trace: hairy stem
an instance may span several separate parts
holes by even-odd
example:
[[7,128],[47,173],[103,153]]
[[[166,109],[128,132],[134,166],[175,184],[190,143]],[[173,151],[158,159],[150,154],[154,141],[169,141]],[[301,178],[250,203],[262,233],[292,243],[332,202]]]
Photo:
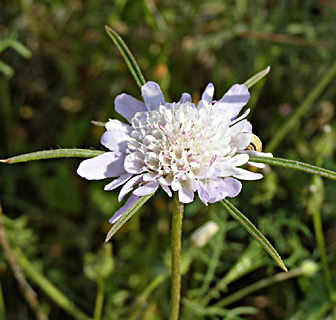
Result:
[[171,294],[170,311],[169,320],[177,320],[179,315],[180,304],[181,278],[180,268],[181,252],[181,238],[182,230],[183,208],[183,204],[179,204],[177,192],[175,193],[174,200],[174,204],[172,220],[171,241],[171,279]]

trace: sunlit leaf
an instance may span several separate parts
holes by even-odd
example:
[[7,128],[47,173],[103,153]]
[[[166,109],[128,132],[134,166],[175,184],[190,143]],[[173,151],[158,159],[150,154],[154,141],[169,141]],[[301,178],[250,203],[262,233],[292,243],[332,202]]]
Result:
[[254,85],[269,73],[270,69],[270,66],[268,66],[268,67],[255,75],[249,79],[245,82],[244,81],[244,85],[248,88],[250,88]]
[[105,26],[106,31],[118,49],[125,61],[129,69],[136,81],[139,87],[143,86],[146,82],[138,65],[130,50],[129,50],[127,46],[123,40],[118,34],[117,32],[107,26]]

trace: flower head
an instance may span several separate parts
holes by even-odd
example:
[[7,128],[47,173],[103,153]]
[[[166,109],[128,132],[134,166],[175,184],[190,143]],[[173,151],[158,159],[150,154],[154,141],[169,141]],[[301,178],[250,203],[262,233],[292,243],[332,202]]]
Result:
[[[166,103],[158,84],[148,81],[141,89],[144,103],[126,94],[119,95],[115,100],[115,109],[131,124],[125,124],[117,120],[109,120],[105,126],[107,131],[102,135],[101,142],[110,151],[81,163],[77,171],[80,176],[90,180],[109,178],[117,178],[105,186],[105,190],[112,190],[123,185],[118,198],[120,202],[125,195],[135,189],[122,208],[118,210],[109,221],[114,224],[140,197],[153,193],[160,186],[171,197],[172,191],[177,191],[180,203],[189,203],[193,200],[196,190],[204,205],[238,195],[242,187],[240,180],[255,180],[263,178],[261,174],[248,171],[239,167],[248,162],[250,153],[259,154],[253,151],[246,150],[252,138],[252,126],[245,118],[249,112],[249,108],[239,117],[236,116],[247,103],[250,96],[247,88],[243,85],[236,84],[218,101],[213,100],[214,88],[211,83],[207,86],[197,107],[192,103],[190,94],[184,93],[177,103]],[[253,163],[252,165],[262,167],[263,165]],[[261,154],[265,156],[272,156],[269,154]]]

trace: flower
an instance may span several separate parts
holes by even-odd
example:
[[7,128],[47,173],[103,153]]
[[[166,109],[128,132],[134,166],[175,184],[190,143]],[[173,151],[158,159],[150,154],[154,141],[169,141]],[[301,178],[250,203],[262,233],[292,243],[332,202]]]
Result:
[[[256,180],[262,178],[262,174],[251,172],[239,167],[249,162],[249,154],[269,156],[273,155],[246,150],[252,138],[252,126],[245,118],[249,112],[249,108],[239,117],[236,116],[247,103],[250,96],[247,86],[236,84],[218,101],[213,100],[214,86],[210,83],[206,88],[199,103],[195,107],[189,94],[183,93],[181,99],[175,103],[166,103],[159,86],[153,82],[148,82],[142,86],[141,91],[144,103],[126,94],[118,95],[115,100],[115,110],[131,124],[125,124],[117,120],[109,120],[105,126],[107,131],[102,135],[101,142],[110,151],[96,157],[85,160],[79,165],[77,172],[80,176],[90,180],[109,178],[117,178],[105,186],[104,190],[112,190],[123,185],[118,197],[119,202],[135,188],[123,207],[116,212],[109,222],[114,223],[141,197],[155,192],[159,186],[171,197],[172,191],[177,191],[180,203],[189,203],[193,200],[196,190],[203,204],[213,203],[228,197],[235,197],[240,193],[242,186],[239,180]],[[249,163],[254,166],[263,167],[260,163]]]

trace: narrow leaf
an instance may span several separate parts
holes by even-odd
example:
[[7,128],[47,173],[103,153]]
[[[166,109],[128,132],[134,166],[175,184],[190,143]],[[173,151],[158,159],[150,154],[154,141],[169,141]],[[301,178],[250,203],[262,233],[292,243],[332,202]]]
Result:
[[16,163],[37,160],[51,159],[58,158],[89,158],[97,156],[105,152],[100,150],[84,149],[77,149],[62,149],[42,151],[35,152],[21,155],[12,157],[7,159],[0,160],[0,162],[5,163],[11,164]]
[[109,231],[106,237],[105,242],[109,241],[114,234],[134,215],[147,201],[150,198],[155,194],[153,192],[152,194],[145,196],[141,197],[127,212],[122,215],[120,219],[115,222],[112,227]]
[[308,164],[293,160],[278,158],[272,158],[257,156],[249,156],[250,161],[253,162],[257,162],[271,165],[276,166],[278,166],[305,172],[307,173],[320,175],[320,176],[331,179],[336,180],[336,172]]
[[232,217],[242,225],[259,243],[270,255],[284,271],[288,271],[282,260],[280,256],[274,248],[258,229],[254,226],[250,220],[246,217],[234,206],[227,200],[223,199],[221,202],[224,207]]
[[136,61],[131,52],[123,40],[118,34],[117,32],[107,26],[105,26],[105,30],[116,46],[124,59],[129,69],[136,81],[139,87],[143,86],[146,82],[138,65]]
[[269,73],[270,69],[270,66],[268,66],[268,67],[255,75],[249,79],[245,82],[244,81],[244,85],[248,88],[250,88],[254,85]]

